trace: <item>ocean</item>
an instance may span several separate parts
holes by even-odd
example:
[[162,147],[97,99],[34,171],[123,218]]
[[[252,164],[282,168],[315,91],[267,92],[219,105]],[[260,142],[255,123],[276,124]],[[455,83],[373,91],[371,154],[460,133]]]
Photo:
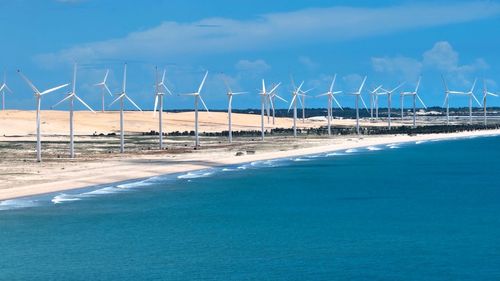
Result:
[[466,139],[383,145],[294,158],[258,162],[91,188],[30,198],[0,202],[0,280],[500,280],[500,137],[479,137]]

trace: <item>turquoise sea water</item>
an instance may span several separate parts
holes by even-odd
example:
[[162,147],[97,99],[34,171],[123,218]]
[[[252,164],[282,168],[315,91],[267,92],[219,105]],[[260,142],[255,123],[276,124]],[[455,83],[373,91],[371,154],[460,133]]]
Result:
[[55,194],[37,198],[0,202],[0,280],[500,280],[500,137],[485,137],[472,139],[379,146],[299,158],[259,162],[237,166],[172,176],[159,177],[143,181],[76,191],[69,194]]

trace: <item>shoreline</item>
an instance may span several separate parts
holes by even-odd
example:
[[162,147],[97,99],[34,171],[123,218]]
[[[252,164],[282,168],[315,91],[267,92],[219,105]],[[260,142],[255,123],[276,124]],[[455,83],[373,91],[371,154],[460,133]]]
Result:
[[321,140],[329,144],[323,145],[306,147],[295,149],[289,146],[287,150],[269,151],[258,151],[254,154],[247,154],[240,156],[235,156],[233,151],[212,151],[191,155],[185,154],[179,155],[177,159],[168,159],[163,155],[153,156],[135,155],[127,159],[116,159],[108,161],[98,161],[87,163],[85,168],[58,174],[44,175],[46,177],[41,183],[27,184],[8,188],[0,189],[0,202],[2,201],[43,195],[72,190],[90,188],[105,185],[110,185],[133,181],[139,181],[158,176],[198,171],[203,169],[221,167],[254,162],[311,155],[372,146],[423,141],[458,139],[473,137],[500,135],[500,130],[481,130],[467,132],[434,134],[410,136],[404,135],[365,136],[361,138],[337,139],[333,138]]

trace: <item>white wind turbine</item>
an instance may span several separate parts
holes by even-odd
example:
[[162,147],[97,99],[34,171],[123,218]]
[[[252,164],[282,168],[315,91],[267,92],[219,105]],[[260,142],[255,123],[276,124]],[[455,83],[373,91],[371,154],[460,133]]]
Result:
[[388,124],[388,128],[390,131],[391,127],[391,119],[392,95],[396,90],[403,86],[406,82],[403,82],[396,87],[391,90],[382,89],[385,93],[387,95],[388,107],[388,118],[387,116]]
[[333,118],[332,114],[333,108],[333,101],[337,104],[339,108],[343,110],[343,109],[339,102],[335,97],[335,95],[342,93],[342,91],[333,91],[333,90],[337,75],[335,74],[332,81],[329,89],[328,92],[319,95],[316,97],[326,96],[328,97],[327,112],[328,135],[330,136],[331,134],[331,122]]
[[487,96],[492,96],[497,97],[500,95],[489,92],[487,88],[486,82],[483,78],[483,102],[484,120],[484,124],[486,127],[487,123]]
[[360,99],[367,112],[369,112],[365,102],[361,94],[367,78],[367,76],[365,76],[358,90],[359,91],[354,92],[348,95],[352,95],[356,97],[355,101],[356,117],[356,131],[358,135],[360,134],[359,115],[359,101]]
[[162,116],[164,105],[164,97],[165,93],[162,91],[166,91],[169,95],[172,95],[172,93],[169,89],[165,84],[165,80],[166,70],[163,71],[163,73],[162,78],[160,82],[158,82],[158,75],[157,66],[155,69],[155,74],[156,84],[155,89],[156,89],[154,105],[154,117],[156,114],[156,112],[159,104],[159,111],[158,109],[159,115],[159,150],[163,150],[164,146],[163,141],[163,120]]
[[199,86],[198,91],[193,93],[184,94],[182,95],[190,96],[194,96],[194,100],[195,120],[195,147],[198,147],[199,145],[198,123],[198,104],[201,100],[202,105],[208,113],[209,111],[200,94],[205,82],[208,75],[208,71],[206,71],[205,75],[200,85]]
[[294,137],[297,137],[297,127],[296,122],[297,124],[297,102],[300,98],[300,96],[304,95],[301,91],[301,89],[304,83],[304,81],[302,81],[298,88],[296,87],[294,82],[292,78],[292,85],[294,89],[292,93],[292,98],[289,107],[288,112],[293,106],[293,133]]
[[142,111],[139,107],[133,100],[129,98],[126,92],[126,84],[127,68],[127,64],[125,64],[124,67],[123,77],[122,92],[117,94],[118,96],[109,106],[113,105],[115,102],[120,101],[120,153],[124,153],[125,149],[124,144],[124,101],[127,100],[135,107],[140,111],[142,112]]
[[470,96],[469,97],[469,124],[472,124],[472,110],[473,98],[477,103],[481,108],[481,104],[474,94],[475,84],[476,86],[477,79],[475,79],[473,84],[471,90],[463,94]]
[[93,109],[88,106],[81,98],[77,96],[76,91],[76,82],[77,66],[75,62],[74,67],[73,74],[72,91],[64,98],[53,106],[51,107],[53,108],[57,106],[67,100],[69,100],[70,109],[69,112],[70,142],[70,158],[75,158],[74,147],[74,101],[75,99],[81,103],[88,109],[92,112],[95,113]]
[[4,79],[2,85],[0,87],[0,94],[2,97],[2,110],[5,110],[5,94],[8,93],[13,93],[11,89],[8,86],[6,80],[6,73],[4,73]]
[[36,158],[38,162],[41,162],[41,143],[40,120],[41,102],[42,96],[55,91],[59,89],[63,88],[69,85],[69,83],[54,87],[49,89],[42,92],[39,91],[29,79],[25,76],[24,76],[20,70],[18,70],[19,75],[24,79],[27,84],[31,87],[34,92],[37,104],[36,119],[36,132],[37,136],[36,151]]
[[476,101],[480,104],[476,97],[473,94],[473,92],[476,82],[475,80],[470,91],[468,92],[455,91],[451,91],[449,90],[445,79],[442,75],[442,80],[445,87],[445,98],[444,105],[442,105],[446,107],[446,113],[447,125],[449,125],[449,96],[454,94],[457,95],[469,95],[469,104],[470,118],[470,122],[472,122],[472,98],[476,99]]
[[[273,92],[269,95],[269,103],[271,104],[272,116],[272,123],[274,126],[275,122],[275,110],[276,98],[277,98],[281,100],[286,103],[288,103],[287,101],[280,96],[278,95],[277,90]],[[275,86],[274,84],[273,86]]]
[[103,81],[93,85],[101,87],[101,99],[102,107],[101,112],[104,112],[105,110],[105,94],[108,93],[111,97],[113,96],[107,85],[107,80],[109,72],[109,69],[107,69]]
[[228,103],[228,139],[229,143],[232,143],[232,104],[233,96],[237,95],[241,95],[246,93],[248,92],[233,92],[230,87],[225,78],[223,78],[225,84],[227,89]]
[[401,102],[401,119],[403,122],[404,112],[404,100],[405,96],[410,96],[412,97],[413,111],[413,127],[416,127],[416,100],[418,99],[422,106],[427,109],[427,108],[420,96],[419,97],[418,92],[421,80],[421,76],[418,80],[415,90],[412,92],[403,92],[400,94]]
[[[281,84],[282,83],[279,83],[272,88],[271,91],[267,92],[264,79],[262,79],[262,89],[260,93],[259,94],[261,97],[261,139],[263,142],[265,134],[264,121],[265,110],[266,104],[270,99],[269,98],[276,90]],[[271,106],[274,108],[274,105]]]
[[373,120],[374,116],[374,108],[376,108],[376,117],[378,120],[378,97],[380,93],[378,92],[382,87],[382,85],[379,85],[379,86],[375,88],[371,91],[369,91],[370,95],[370,119]]

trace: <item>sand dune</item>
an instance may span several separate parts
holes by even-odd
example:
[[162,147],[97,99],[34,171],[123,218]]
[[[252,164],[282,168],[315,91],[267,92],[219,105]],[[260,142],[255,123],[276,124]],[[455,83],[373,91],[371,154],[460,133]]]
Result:
[[[94,133],[104,133],[117,132],[119,128],[119,112],[114,111],[93,113],[86,111],[75,111],[75,135],[90,135]],[[8,110],[0,112],[0,136],[9,136],[16,135],[20,136],[31,135],[35,133],[35,111]],[[41,115],[42,121],[42,135],[67,135],[69,130],[69,115],[68,111],[48,110],[43,110]],[[140,133],[158,129],[158,117],[153,116],[153,112],[147,112],[127,111],[125,115],[125,128],[126,132]],[[164,114],[164,132],[185,131],[191,131],[195,128],[193,124],[194,112],[170,113]],[[227,130],[227,113],[221,112],[200,112],[200,132],[218,132]],[[233,113],[233,130],[260,130],[260,115],[254,114],[239,114]],[[268,130],[274,128],[291,128],[293,119],[289,118],[276,118],[275,125],[268,123],[266,118],[265,126]],[[299,120],[297,124],[299,128],[326,126],[326,121],[311,121],[306,119],[306,121]],[[334,120],[332,124],[346,126],[354,126],[354,120],[350,119]],[[386,126],[384,122],[374,123],[364,120],[361,126],[372,125]]]

